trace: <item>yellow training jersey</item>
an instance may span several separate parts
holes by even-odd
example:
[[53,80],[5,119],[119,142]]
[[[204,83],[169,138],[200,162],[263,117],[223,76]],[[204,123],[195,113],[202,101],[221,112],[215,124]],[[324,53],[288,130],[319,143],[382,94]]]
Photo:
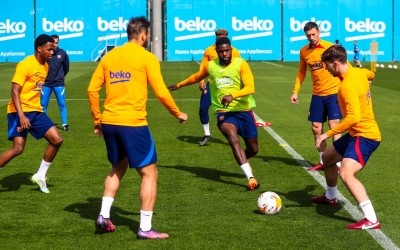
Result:
[[[141,46],[133,42],[129,42],[119,47],[115,48],[110,52],[104,56],[94,72],[88,88],[88,95],[92,114],[95,125],[99,123],[126,126],[140,126],[147,125],[147,118],[146,104],[148,96],[148,83],[151,87],[159,100],[169,111],[173,115],[178,119],[181,114],[164,82],[161,72],[159,62],[155,55],[146,50]],[[106,96],[103,113],[100,112],[99,101],[99,92],[104,84],[106,87]]]
[[[15,73],[12,79],[12,83],[19,84],[22,88],[20,95],[21,105],[23,112],[32,112],[36,111],[41,112],[43,111],[40,101],[41,89],[45,81],[48,71],[48,64],[46,63],[42,65],[37,60],[34,55],[25,57],[21,62],[20,61],[17,65]],[[10,100],[7,109],[7,113],[13,113],[17,111],[12,100]]]
[[372,140],[379,141],[381,140],[381,136],[379,128],[374,116],[368,76],[373,74],[366,74],[367,72],[362,69],[350,67],[347,72],[342,75],[342,80],[340,80],[340,85],[338,93],[338,101],[343,117],[342,121],[334,128],[326,132],[329,137],[338,134],[348,131],[352,137],[361,136]]
[[300,49],[300,56],[299,69],[296,78],[293,93],[296,94],[298,93],[305,78],[306,74],[307,68],[310,70],[313,87],[312,89],[313,95],[321,96],[325,96],[329,95],[336,94],[338,90],[339,80],[338,78],[334,77],[324,68],[324,64],[321,60],[322,53],[328,48],[334,44],[331,43],[320,39],[320,42],[317,46],[313,47],[308,44]]

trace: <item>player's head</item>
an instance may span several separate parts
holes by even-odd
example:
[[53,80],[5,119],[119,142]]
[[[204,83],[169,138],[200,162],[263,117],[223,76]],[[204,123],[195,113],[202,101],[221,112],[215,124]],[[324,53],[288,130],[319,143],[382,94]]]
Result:
[[34,42],[35,53],[35,57],[36,56],[40,58],[37,58],[43,61],[47,61],[50,59],[54,52],[54,39],[48,35],[46,34],[42,34],[37,37],[36,38]]
[[320,31],[318,25],[314,22],[307,22],[304,27],[303,29],[306,36],[311,46],[314,46],[318,45],[320,38]]
[[226,65],[230,64],[232,57],[232,51],[231,42],[229,38],[225,37],[221,37],[217,39],[215,45],[216,45],[216,49],[221,66],[222,65]]
[[321,59],[324,64],[325,64],[325,68],[334,76],[338,76],[341,74],[339,70],[341,65],[347,65],[347,56],[346,49],[343,47],[339,45],[333,45],[323,52]]
[[216,39],[223,37],[227,37],[228,35],[228,31],[225,29],[221,28],[219,29],[218,29],[215,31]]
[[54,43],[55,49],[57,49],[59,45],[59,36],[57,34],[54,34],[50,36],[54,39]]
[[130,19],[128,24],[127,27],[127,33],[128,39],[129,41],[134,40],[144,47],[147,47],[150,37],[150,21],[143,16],[139,16],[141,17],[135,17]]

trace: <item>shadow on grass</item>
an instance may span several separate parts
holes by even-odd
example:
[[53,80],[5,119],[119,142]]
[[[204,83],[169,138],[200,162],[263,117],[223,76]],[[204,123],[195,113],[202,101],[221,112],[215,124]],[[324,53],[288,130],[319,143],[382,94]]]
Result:
[[[25,173],[19,173],[8,176],[6,176],[2,179],[0,181],[0,185],[5,189],[1,189],[0,192],[5,192],[16,191],[20,189],[22,185],[26,185],[30,186],[34,185],[37,187],[37,185],[32,183],[33,182],[29,179],[31,178],[33,174],[24,172]],[[33,190],[38,190],[38,188],[33,188],[35,189]],[[51,187],[51,184],[47,186]]]
[[[200,137],[196,136],[179,136],[176,138],[184,142],[186,142],[191,144],[195,144],[198,145],[200,141],[201,141],[203,136]],[[211,141],[204,145],[205,146],[209,145],[213,143],[219,144],[223,144],[230,145],[225,141],[223,141],[217,138],[212,137]]]
[[212,181],[243,187],[247,187],[246,185],[240,184],[230,180],[226,180],[222,179],[223,177],[236,178],[240,178],[243,183],[245,183],[245,176],[244,174],[234,173],[223,171],[216,169],[207,168],[203,167],[189,166],[164,166],[160,165],[159,168],[175,169],[177,170],[184,171],[195,174],[198,177]]
[[[74,203],[64,208],[64,211],[75,213],[79,215],[83,218],[93,221],[93,227],[94,225],[101,207],[101,198],[87,198],[86,202],[78,203]],[[112,220],[112,222],[116,227],[121,226],[128,226],[130,230],[136,232],[139,227],[139,223],[136,221],[128,218],[125,216],[139,215],[139,213],[135,213],[122,209],[117,206],[113,206],[111,210],[110,216]],[[102,230],[94,227],[95,229],[94,234],[103,234],[106,233]]]

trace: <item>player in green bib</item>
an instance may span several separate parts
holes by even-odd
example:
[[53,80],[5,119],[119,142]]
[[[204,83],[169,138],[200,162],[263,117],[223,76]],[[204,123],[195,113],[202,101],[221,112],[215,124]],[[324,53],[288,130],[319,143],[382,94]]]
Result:
[[[225,37],[217,38],[216,45],[216,49],[218,57],[202,66],[200,70],[186,79],[187,81],[169,86],[169,90],[176,90],[182,87],[196,83],[209,76],[212,111],[217,115],[218,128],[227,139],[232,149],[235,159],[247,177],[248,182],[247,186],[249,190],[254,190],[258,188],[259,184],[254,175],[248,159],[256,155],[258,151],[258,133],[253,113],[251,109],[256,106],[255,101],[252,95],[255,91],[253,74],[248,64],[244,59],[237,57],[232,57],[232,47],[229,38]],[[240,144],[239,136],[243,137],[246,147],[243,150]]]

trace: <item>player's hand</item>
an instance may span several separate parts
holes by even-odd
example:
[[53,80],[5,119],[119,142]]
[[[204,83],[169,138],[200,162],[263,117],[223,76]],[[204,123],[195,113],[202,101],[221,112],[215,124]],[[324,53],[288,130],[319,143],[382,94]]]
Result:
[[315,145],[317,149],[321,149],[320,148],[321,143],[327,139],[327,135],[325,133],[321,135],[319,135],[317,136],[315,141]]
[[21,116],[20,118],[19,116],[20,124],[19,128],[17,128],[18,133],[19,132],[22,132],[22,130],[29,129],[31,127],[30,120],[25,116]]
[[229,105],[233,100],[234,99],[232,95],[225,95],[227,96],[223,96],[221,100],[221,104],[222,104],[224,108],[227,108]]
[[95,124],[94,127],[94,132],[97,136],[102,137],[103,135],[101,124]]
[[180,123],[183,123],[187,121],[188,117],[189,116],[185,113],[181,112],[180,116],[178,118]]
[[199,83],[199,89],[204,93],[202,94],[207,94],[207,88],[205,83],[203,82],[205,81],[203,81]]
[[168,89],[171,91],[174,91],[179,89],[180,88],[176,85],[178,84],[174,84],[169,86],[168,85]]
[[298,99],[298,95],[296,94],[292,94],[291,98],[289,99],[291,99],[291,103],[294,104],[298,104],[299,103]]

